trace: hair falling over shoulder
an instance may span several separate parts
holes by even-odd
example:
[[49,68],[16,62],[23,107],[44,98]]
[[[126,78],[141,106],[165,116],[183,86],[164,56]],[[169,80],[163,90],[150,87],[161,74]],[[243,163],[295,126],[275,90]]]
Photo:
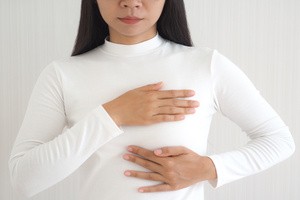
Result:
[[[100,45],[104,44],[105,38],[109,35],[109,31],[108,26],[102,17],[99,10],[98,5],[96,0],[82,0],[81,7],[81,13],[78,31],[74,47],[71,56],[79,55],[89,51],[99,46]],[[188,26],[184,2],[183,0],[166,0],[162,13],[157,23],[157,30],[160,36],[167,40],[180,44],[187,46],[193,46]]]

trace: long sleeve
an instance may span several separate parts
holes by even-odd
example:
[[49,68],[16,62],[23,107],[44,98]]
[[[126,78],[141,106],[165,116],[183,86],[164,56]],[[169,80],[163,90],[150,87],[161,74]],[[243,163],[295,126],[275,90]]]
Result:
[[214,85],[214,91],[215,105],[216,109],[235,123],[246,133],[250,140],[245,146],[235,150],[210,156],[215,165],[218,177],[216,181],[209,181],[213,187],[217,187],[233,181],[264,170],[285,159],[291,155],[295,149],[294,141],[288,128],[278,115],[265,100],[244,73],[228,59],[216,51],[214,51],[211,64],[212,78]]
[[109,116],[101,105],[94,109],[78,122],[71,127],[67,127],[67,121],[64,108],[64,99],[62,81],[57,72],[55,61],[43,70],[33,90],[24,119],[13,148],[9,162],[9,166],[12,184],[15,188],[26,196],[32,196],[41,191],[48,188],[67,177],[79,167],[100,147],[109,141],[122,133],[122,132]]

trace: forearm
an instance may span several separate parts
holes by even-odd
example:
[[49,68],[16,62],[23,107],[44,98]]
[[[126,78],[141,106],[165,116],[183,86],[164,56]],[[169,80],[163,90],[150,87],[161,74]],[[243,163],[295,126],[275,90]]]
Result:
[[218,187],[231,182],[242,178],[262,171],[282,161],[292,155],[295,149],[294,142],[287,128],[283,128],[276,133],[268,136],[260,137],[253,139],[248,144],[243,147],[236,150],[223,153],[217,154],[210,156],[216,166],[216,170],[218,175],[218,179],[210,182],[213,187]]
[[53,185],[67,177],[86,161],[97,149],[107,142],[121,133],[121,131],[108,117],[103,108],[99,107],[92,112],[85,118],[80,121],[72,127],[59,135],[50,141],[40,141],[34,138],[25,140],[21,139],[23,134],[24,129],[19,133],[21,137],[16,142],[9,163],[13,185],[16,188],[27,196],[31,196]]

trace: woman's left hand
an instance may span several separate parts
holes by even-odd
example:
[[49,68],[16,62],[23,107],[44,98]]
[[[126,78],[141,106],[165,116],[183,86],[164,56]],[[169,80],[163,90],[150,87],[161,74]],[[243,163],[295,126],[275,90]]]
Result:
[[126,160],[130,161],[147,169],[151,172],[145,172],[130,170],[125,171],[124,175],[131,177],[162,182],[161,184],[156,185],[152,186],[148,186],[139,188],[138,192],[150,192],[171,191],[178,190],[184,188],[201,181],[208,180],[212,180],[217,178],[215,167],[212,161],[209,157],[205,156],[201,156],[187,148],[179,146],[180,147],[164,147],[153,151],[143,148],[136,146],[129,146],[127,150],[133,154],[126,154],[122,157]]

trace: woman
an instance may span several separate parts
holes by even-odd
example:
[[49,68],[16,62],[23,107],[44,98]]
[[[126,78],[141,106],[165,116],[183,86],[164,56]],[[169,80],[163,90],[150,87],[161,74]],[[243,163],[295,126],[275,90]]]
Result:
[[[130,199],[138,200],[145,199],[169,199],[176,200],[203,199],[203,181],[208,180],[214,188],[261,171],[289,157],[294,152],[294,142],[287,127],[277,114],[260,95],[248,78],[231,62],[217,51],[202,47],[194,48],[190,39],[182,0],[83,0],[80,25],[76,44],[71,58],[55,61],[45,68],[37,82],[29,103],[26,115],[13,148],[9,164],[13,185],[27,196],[31,196],[59,182],[76,171],[81,175],[80,187],[76,193],[77,199],[101,199],[105,200]],[[247,133],[251,141],[242,148],[216,155],[206,156],[207,139],[212,115],[218,111],[231,119]]]

